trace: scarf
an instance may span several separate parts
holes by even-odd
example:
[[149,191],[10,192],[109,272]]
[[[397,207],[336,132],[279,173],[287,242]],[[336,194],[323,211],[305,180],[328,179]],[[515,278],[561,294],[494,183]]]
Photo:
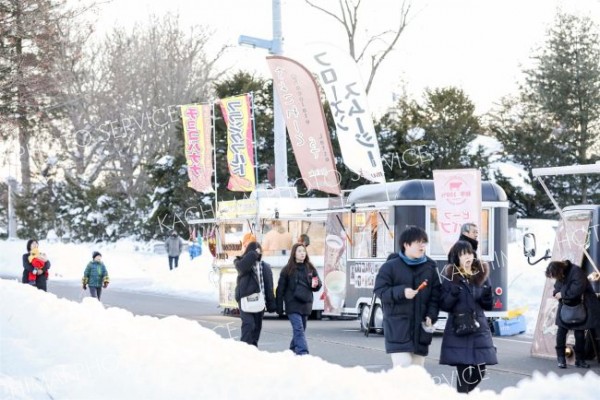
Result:
[[404,261],[404,263],[410,266],[424,264],[427,260],[427,256],[421,256],[423,257],[417,259],[413,259],[409,258],[402,253],[400,251],[398,254],[400,258]]

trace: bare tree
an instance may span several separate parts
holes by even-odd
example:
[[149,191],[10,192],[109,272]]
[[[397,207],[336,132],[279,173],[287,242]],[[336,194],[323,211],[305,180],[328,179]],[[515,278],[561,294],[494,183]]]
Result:
[[[338,0],[339,12],[331,11],[321,6],[310,0],[304,0],[308,5],[330,16],[337,22],[342,25],[346,33],[349,51],[354,60],[358,63],[369,56],[369,76],[365,90],[368,93],[378,70],[382,63],[390,52],[394,49],[402,33],[408,24],[408,17],[411,9],[411,5],[409,1],[402,1],[400,6],[399,15],[396,28],[382,31],[379,33],[368,37],[366,43],[360,47],[357,43],[357,37],[360,13],[361,0]],[[376,43],[382,45],[378,50],[373,49]]]

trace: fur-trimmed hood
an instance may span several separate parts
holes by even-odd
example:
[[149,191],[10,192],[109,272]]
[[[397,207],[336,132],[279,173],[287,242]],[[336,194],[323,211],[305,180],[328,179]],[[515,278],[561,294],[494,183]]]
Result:
[[[474,266],[471,270],[475,273],[468,278],[469,282],[477,286],[482,286],[488,278],[490,274],[490,269],[488,263],[483,261],[474,260]],[[444,267],[444,269],[441,275],[445,278],[458,284],[463,277],[456,265],[449,264]],[[475,268],[476,263],[480,265],[480,268]]]

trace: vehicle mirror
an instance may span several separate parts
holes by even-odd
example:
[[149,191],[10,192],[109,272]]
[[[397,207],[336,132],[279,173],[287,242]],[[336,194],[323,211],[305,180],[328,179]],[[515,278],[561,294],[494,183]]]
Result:
[[525,257],[535,257],[536,251],[536,243],[535,234],[531,233],[526,233],[523,237],[523,252]]

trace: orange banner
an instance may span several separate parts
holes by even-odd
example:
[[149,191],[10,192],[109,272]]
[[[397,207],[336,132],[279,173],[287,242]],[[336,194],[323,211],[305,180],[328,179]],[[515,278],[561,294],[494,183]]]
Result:
[[253,133],[251,118],[251,103],[249,94],[237,96],[220,100],[221,109],[227,128],[227,158],[230,177],[227,188],[232,191],[236,191],[249,192],[254,190],[256,185],[254,168]]
[[460,235],[460,229],[463,224],[468,223],[475,223],[481,229],[481,205],[482,201],[481,186],[481,174],[479,170],[473,169],[462,169],[460,170],[433,170],[435,196],[435,200],[437,211],[437,219],[439,230],[441,234],[442,247],[447,254]]
[[304,183],[308,189],[316,189],[328,193],[337,195],[341,193],[339,185],[339,175],[336,169],[331,144],[329,131],[326,122],[317,86],[310,72],[296,61],[282,56],[267,57],[267,61],[273,77],[273,84],[278,96],[294,153]]
[[210,193],[214,191],[211,182],[213,172],[211,130],[212,125],[211,112],[211,106],[207,105],[185,105],[181,107],[181,113],[184,131],[185,153],[189,179],[188,186],[199,192]]

